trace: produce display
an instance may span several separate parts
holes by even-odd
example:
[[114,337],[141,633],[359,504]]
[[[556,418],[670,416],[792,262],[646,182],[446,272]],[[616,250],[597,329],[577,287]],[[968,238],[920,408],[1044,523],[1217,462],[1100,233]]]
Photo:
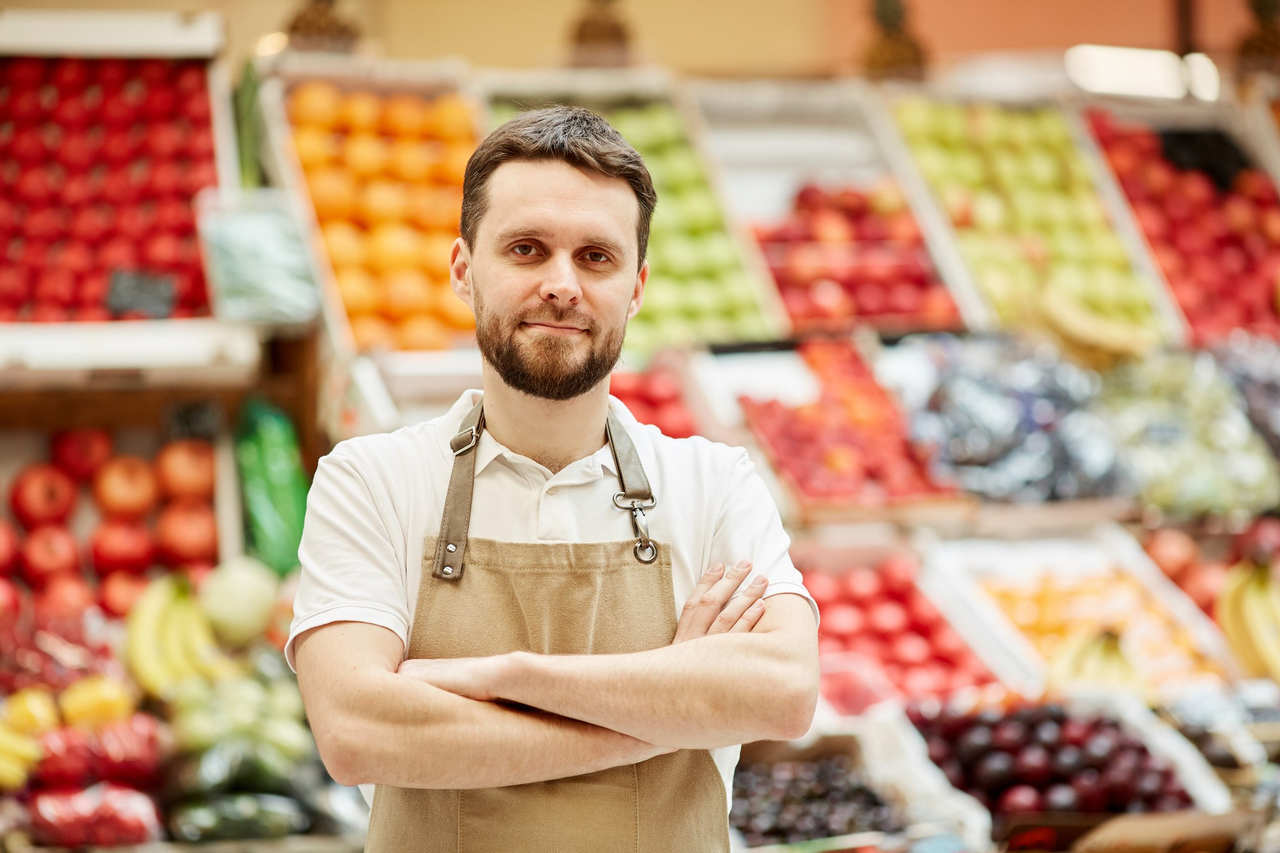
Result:
[[[765,282],[744,256],[743,248],[728,225],[725,212],[709,178],[705,162],[695,148],[684,120],[671,102],[665,100],[628,98],[620,101],[584,104],[598,109],[643,157],[659,194],[651,223],[647,255],[651,270],[641,312],[627,325],[626,348],[642,358],[661,346],[775,338],[780,329]],[[526,100],[518,103],[498,98],[490,106],[495,125],[507,121],[529,105]]]
[[208,313],[209,305],[191,198],[202,188],[217,185],[210,97],[203,61],[12,57],[0,59],[0,172],[6,185],[0,206],[0,321],[56,322],[189,317]]
[[1163,352],[1105,373],[1095,410],[1105,418],[1128,466],[1138,481],[1140,499],[1146,504],[1174,518],[1213,516],[1250,516],[1280,505],[1280,473],[1276,461],[1245,415],[1238,394],[1207,353]]
[[864,781],[850,754],[837,754],[813,760],[741,764],[735,772],[730,824],[742,833],[749,847],[778,843],[792,843],[868,831],[895,832],[902,828],[901,817]]
[[1280,519],[1266,518],[1259,521],[1237,539],[1233,558],[1237,561],[1225,576],[1213,613],[1246,676],[1270,678],[1280,684],[1280,579],[1276,570],[1280,565]]
[[1103,686],[1115,689],[1158,692],[1163,688],[1198,681],[1221,682],[1221,669],[1199,649],[1190,631],[1134,576],[1118,566],[1114,571],[1083,574],[1060,573],[1048,568],[1029,567],[1020,577],[986,576],[979,583],[1031,644],[1044,663],[1050,687]]
[[947,329],[961,324],[955,304],[933,265],[916,222],[900,190],[889,180],[872,187],[803,185],[796,193],[791,213],[780,222],[757,225],[754,230],[796,332],[849,329],[856,321],[893,329]]
[[1096,189],[1090,164],[1077,146],[1063,112],[1050,106],[1026,107],[986,103],[953,103],[908,96],[893,104],[893,114],[915,162],[956,231],[957,243],[976,285],[1002,327],[1013,329],[1041,328],[1054,332],[1065,347],[1116,355],[1141,355],[1163,339],[1151,285],[1135,273],[1127,248],[1116,233]]
[[621,401],[640,423],[650,423],[658,427],[663,434],[675,438],[687,438],[697,433],[697,425],[683,398],[683,389],[680,379],[672,368],[651,366],[645,372],[614,372],[610,379],[610,393]]
[[422,350],[448,348],[475,326],[471,312],[449,287],[449,254],[458,232],[463,174],[476,140],[476,117],[470,104],[457,92],[426,92],[407,86],[374,89],[310,79],[292,86],[286,94],[291,146],[302,171],[336,286],[350,323],[351,334],[357,350],[390,349]]
[[1171,763],[1149,751],[1141,738],[1114,718],[1071,715],[1061,705],[1047,704],[985,709],[969,712],[950,707],[913,706],[908,713],[927,743],[929,758],[942,769],[954,786],[974,796],[998,818],[1041,812],[1084,813],[1140,811],[1172,812],[1190,808],[1192,801]]
[[1214,354],[1222,368],[1234,381],[1244,400],[1246,410],[1255,429],[1265,439],[1273,454],[1280,459],[1280,342],[1249,336],[1233,335],[1214,348]]
[[820,609],[819,650],[823,659],[823,693],[837,709],[851,714],[862,709],[868,667],[876,667],[900,695],[911,699],[950,695],[953,691],[996,683],[996,678],[916,583],[917,566],[912,555],[901,553],[887,556],[878,562],[844,566],[838,571],[812,571],[801,565],[805,584]]
[[1148,555],[1167,577],[1179,586],[1188,597],[1206,614],[1213,618],[1219,597],[1228,575],[1228,565],[1224,561],[1207,559],[1201,551],[1199,544],[1186,532],[1176,528],[1161,528],[1152,532],[1145,542],[1144,547]]
[[1271,339],[1280,337],[1280,285],[1275,278],[1280,259],[1280,196],[1268,174],[1254,166],[1230,134],[1214,129],[1160,129],[1141,122],[1120,119],[1103,110],[1093,110],[1088,122],[1129,202],[1152,253],[1192,331],[1192,342],[1200,347],[1217,343],[1238,327]]
[[1132,491],[1131,480],[1102,420],[1086,409],[1098,392],[1099,380],[1095,373],[1060,360],[1052,350],[1015,337],[912,336],[879,352],[875,365],[877,379],[894,394],[910,414],[912,440],[919,445],[937,448],[937,465],[965,490],[989,500],[1035,503],[1126,495]]
[[798,352],[821,385],[820,399],[804,406],[789,406],[777,401],[743,396],[739,401],[748,426],[768,454],[775,469],[803,499],[860,507],[875,508],[910,500],[951,495],[953,490],[930,476],[927,456],[908,440],[905,421],[894,400],[882,388],[863,359],[848,341],[815,340],[800,344]]

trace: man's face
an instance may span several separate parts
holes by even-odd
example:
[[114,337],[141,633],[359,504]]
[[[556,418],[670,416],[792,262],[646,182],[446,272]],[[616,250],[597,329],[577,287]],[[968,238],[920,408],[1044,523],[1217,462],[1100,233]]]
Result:
[[487,185],[487,208],[477,227],[474,247],[457,240],[451,259],[452,285],[475,312],[477,342],[485,359],[511,387],[536,397],[563,400],[585,393],[607,377],[619,355],[627,322],[639,309],[649,266],[638,264],[637,224],[640,210],[634,193],[624,180],[584,172],[561,161],[518,161],[505,162],[492,173]]

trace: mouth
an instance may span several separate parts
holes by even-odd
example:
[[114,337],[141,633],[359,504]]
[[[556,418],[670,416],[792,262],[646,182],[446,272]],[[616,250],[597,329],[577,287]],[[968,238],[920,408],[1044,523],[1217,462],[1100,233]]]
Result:
[[586,334],[588,330],[574,326],[549,323],[529,322],[521,322],[521,328],[536,330],[543,333],[556,335],[569,336],[581,334]]

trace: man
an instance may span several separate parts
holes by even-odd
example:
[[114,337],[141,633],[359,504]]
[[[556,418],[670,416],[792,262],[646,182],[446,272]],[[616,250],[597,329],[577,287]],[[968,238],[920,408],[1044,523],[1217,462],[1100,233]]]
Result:
[[727,851],[728,793],[740,743],[800,736],[809,726],[817,696],[816,610],[790,560],[778,513],[744,451],[698,439],[672,440],[637,422],[607,390],[628,321],[640,308],[649,268],[643,257],[656,194],[640,156],[599,116],[585,109],[557,107],[526,114],[497,129],[478,148],[466,168],[460,238],[451,249],[451,286],[476,314],[484,392],[469,391],[439,420],[344,442],[322,460],[310,494],[300,558],[303,569],[287,656],[295,666],[320,754],[337,781],[375,784],[369,851]]

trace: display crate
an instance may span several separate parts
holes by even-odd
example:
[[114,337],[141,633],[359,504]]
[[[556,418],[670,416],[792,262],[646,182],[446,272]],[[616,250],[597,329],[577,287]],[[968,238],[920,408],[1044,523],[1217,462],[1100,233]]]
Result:
[[961,326],[955,303],[904,195],[898,187],[867,123],[862,85],[853,81],[699,81],[690,86],[708,130],[707,141],[725,176],[726,197],[735,215],[753,228],[796,331],[847,329],[863,322],[892,335],[927,329],[955,329]]
[[[0,381],[11,387],[79,387],[115,383],[131,386],[169,382],[180,376],[183,384],[244,386],[255,380],[258,362],[257,337],[248,326],[205,319],[152,319],[135,321],[75,323],[9,323],[0,339]],[[203,60],[210,107],[214,168],[220,186],[236,186],[238,174],[228,72],[219,56],[225,44],[222,16],[211,12],[192,14],[149,12],[59,12],[8,9],[0,12],[0,57],[13,56]]]
[[[917,86],[887,85],[873,92],[877,105],[872,124],[928,234],[944,249],[936,253],[970,329],[986,330],[1002,326],[1027,327],[1056,340],[1074,357],[1097,365],[1137,356],[1161,342],[1181,342],[1183,330],[1158,277],[1150,276],[1150,262],[1100,183],[1100,165],[1083,144],[1068,112],[1056,102],[1042,99],[995,101],[964,98]],[[951,146],[974,142],[969,123],[985,122],[983,146],[992,146],[1011,119],[1019,128],[1008,141],[1029,145],[1039,132],[1060,154],[1028,157],[1010,165],[995,182],[977,154],[962,157],[938,147],[943,139]],[[1119,334],[1131,324],[1085,311],[1083,299],[1091,274],[1074,274],[1076,269],[1106,270],[1124,281],[1135,310],[1148,312],[1142,334]],[[904,107],[939,111],[937,134],[926,164],[907,142],[911,133],[901,126],[898,114]],[[1058,282],[1051,286],[1046,261],[1056,254]],[[944,176],[957,191],[942,199],[938,182]],[[1026,188],[1033,168],[1036,180],[1057,194]],[[1118,285],[1088,297],[1114,300]],[[985,256],[982,272],[971,261]],[[1029,173],[1018,178],[1014,166]],[[1033,131],[1035,122],[1047,125]]]
[[[479,74],[477,81],[495,121],[518,111],[553,104],[572,104],[596,109],[619,123],[618,130],[646,156],[657,186],[658,202],[651,225],[649,260],[651,271],[641,312],[630,324],[623,358],[639,367],[661,347],[720,342],[775,339],[786,334],[791,327],[757,245],[728,216],[725,185],[706,143],[706,130],[686,91],[668,74],[655,68],[605,70],[495,71]],[[696,233],[702,244],[690,243]]]
[[[1191,645],[1185,654],[1195,654],[1212,666],[1214,676],[1198,675],[1199,680],[1111,686],[1115,691],[1144,691],[1151,696],[1177,696],[1180,691],[1208,683],[1232,683],[1240,673],[1218,628],[1156,566],[1128,533],[1116,525],[1104,524],[1067,536],[1036,539],[976,539],[929,542],[923,533],[920,546],[929,575],[948,590],[935,599],[970,643],[991,643],[1023,672],[1031,673],[1042,689],[1056,688],[1059,673],[1069,686],[1084,677],[1054,670],[1056,662],[1046,659],[982,585],[987,579],[1030,590],[1043,576],[1066,585],[1088,580],[1097,583],[1116,572],[1131,580],[1153,614],[1166,622],[1169,629],[1183,632]],[[1126,609],[1123,613],[1099,614],[1098,631],[1112,624],[1138,677],[1151,677],[1151,662],[1135,658],[1134,643],[1150,651],[1154,628],[1133,623],[1133,614]],[[1041,622],[1039,604],[1034,615],[1027,611],[1032,621]],[[1059,645],[1059,658],[1071,640],[1066,638]],[[1056,598],[1046,604],[1060,606]]]
[[[341,55],[285,53],[259,64],[264,79],[259,100],[266,134],[266,164],[270,177],[290,194],[308,234],[313,271],[321,289],[321,315],[326,335],[330,339],[328,372],[343,376],[361,354],[321,235],[320,222],[308,191],[306,176],[296,150],[287,111],[288,94],[307,82],[327,82],[344,92],[369,92],[385,95],[407,94],[429,99],[445,95],[460,98],[472,115],[475,140],[483,136],[483,107],[473,90],[466,66],[456,61],[398,61]],[[385,387],[367,394],[358,389],[341,390],[331,398],[357,393],[366,399],[361,407],[381,412],[385,407],[376,398],[420,385],[441,383],[449,387],[478,387],[480,374],[473,333],[459,329],[451,334],[446,348],[427,350],[377,347],[362,356],[376,365]],[[335,424],[336,435],[349,434],[350,425]],[[386,423],[385,412],[372,418],[375,424]],[[444,282],[432,281],[433,288],[444,288]],[[335,387],[342,384],[338,377],[330,381]],[[441,298],[457,299],[446,293]]]

